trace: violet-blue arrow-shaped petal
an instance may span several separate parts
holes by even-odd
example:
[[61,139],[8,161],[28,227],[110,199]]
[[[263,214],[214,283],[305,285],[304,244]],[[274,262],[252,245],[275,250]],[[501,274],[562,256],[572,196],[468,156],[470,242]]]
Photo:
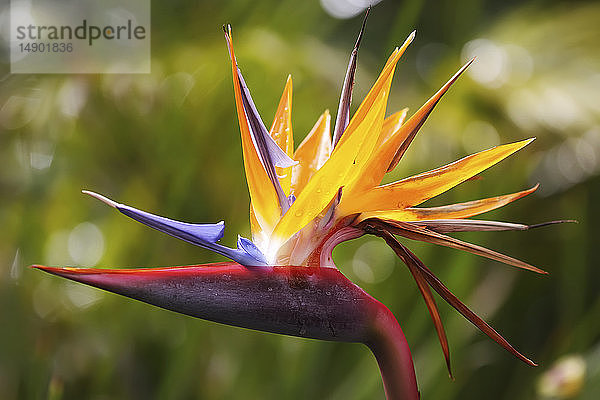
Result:
[[239,68],[237,68],[238,79],[241,87],[242,102],[247,119],[250,133],[254,146],[257,151],[259,158],[269,177],[276,191],[283,216],[290,206],[289,201],[282,188],[274,167],[286,168],[297,164],[279,146],[270,135],[260,116]]
[[225,246],[217,242],[223,237],[224,229],[224,221],[214,224],[200,224],[186,223],[155,215],[111,200],[104,196],[90,191],[84,190],[82,192],[91,196],[118,210],[123,214],[143,224],[192,244],[202,247],[222,255],[247,267],[254,266],[263,266],[268,265],[265,257],[259,249],[249,240],[242,237],[238,237],[238,247],[234,249]]
[[231,25],[224,25],[223,28],[226,39],[229,44],[229,54],[232,61],[236,66],[236,70],[234,79],[237,79],[241,90],[241,98],[245,116],[248,125],[250,136],[261,163],[267,174],[276,192],[282,216],[286,213],[291,204],[289,200],[286,196],[280,184],[279,179],[276,173],[275,167],[287,168],[297,164],[297,162],[290,158],[279,146],[271,136],[260,116],[257,109],[232,52],[230,40],[231,30]]
[[[299,163],[290,158],[284,150],[280,148],[273,138],[272,138],[262,120],[239,68],[238,69],[238,78],[240,81],[241,90],[244,103],[244,107],[252,128],[257,127],[252,132],[258,142],[259,150],[259,155],[264,162],[268,160],[275,166],[282,168],[290,167]],[[262,147],[264,144],[264,150]]]

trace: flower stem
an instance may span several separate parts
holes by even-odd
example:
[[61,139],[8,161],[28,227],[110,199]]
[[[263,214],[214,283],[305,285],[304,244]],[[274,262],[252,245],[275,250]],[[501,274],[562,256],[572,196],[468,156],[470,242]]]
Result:
[[420,397],[417,386],[415,372],[410,350],[406,339],[400,326],[390,310],[386,308],[383,304],[379,303],[378,311],[373,322],[373,330],[369,339],[365,344],[371,349],[378,363],[383,381],[387,400],[418,400]]

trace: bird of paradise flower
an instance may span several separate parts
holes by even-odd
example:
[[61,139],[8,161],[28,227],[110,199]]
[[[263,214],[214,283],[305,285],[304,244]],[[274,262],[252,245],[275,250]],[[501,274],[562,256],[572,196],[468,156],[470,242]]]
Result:
[[410,351],[400,326],[387,308],[342,275],[333,263],[332,250],[339,243],[369,234],[381,237],[407,266],[415,280],[433,320],[450,375],[450,357],[447,339],[431,288],[473,324],[516,357],[532,366],[536,364],[516,350],[495,330],[460,301],[396,236],[452,247],[545,275],[543,270],[498,252],[448,236],[451,232],[523,230],[548,224],[528,225],[467,218],[498,208],[534,192],[538,186],[515,193],[439,207],[416,207],[422,203],[471,178],[529,144],[533,138],[488,149],[441,167],[385,185],[379,185],[385,174],[393,170],[438,102],[473,60],[467,63],[407,121],[407,108],[385,117],[392,77],[398,61],[415,36],[412,32],[401,47],[394,49],[378,78],[352,117],[350,109],[358,51],[364,29],[364,23],[352,52],[343,85],[332,137],[330,113],[325,111],[301,144],[294,150],[291,116],[292,78],[288,78],[270,130],[264,125],[240,71],[234,52],[230,26],[224,27],[232,67],[235,101],[241,134],[244,165],[250,196],[251,240],[239,236],[236,249],[219,244],[224,232],[224,223],[206,224],[185,223],[154,215],[113,201],[94,192],[84,191],[137,221],[170,235],[221,254],[234,262],[179,267],[132,269],[103,269],[35,267],[50,273],[117,293],[174,311],[217,322],[259,330],[316,339],[364,343],[372,350],[379,364],[388,399],[416,399],[419,395]]

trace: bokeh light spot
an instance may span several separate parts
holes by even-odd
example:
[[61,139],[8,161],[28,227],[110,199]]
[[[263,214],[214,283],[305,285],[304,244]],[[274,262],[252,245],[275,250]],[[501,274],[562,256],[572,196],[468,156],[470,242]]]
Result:
[[98,227],[94,224],[89,222],[85,222],[76,226],[69,235],[68,242],[68,253],[75,263],[88,266],[95,266],[101,258],[104,252],[104,238],[102,233]]

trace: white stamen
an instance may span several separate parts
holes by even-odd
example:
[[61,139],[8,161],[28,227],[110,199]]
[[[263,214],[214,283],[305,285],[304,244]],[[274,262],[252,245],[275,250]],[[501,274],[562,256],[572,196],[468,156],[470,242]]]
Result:
[[86,194],[91,196],[116,209],[119,204],[119,203],[116,202],[104,196],[94,192],[86,190],[82,190],[82,193]]

